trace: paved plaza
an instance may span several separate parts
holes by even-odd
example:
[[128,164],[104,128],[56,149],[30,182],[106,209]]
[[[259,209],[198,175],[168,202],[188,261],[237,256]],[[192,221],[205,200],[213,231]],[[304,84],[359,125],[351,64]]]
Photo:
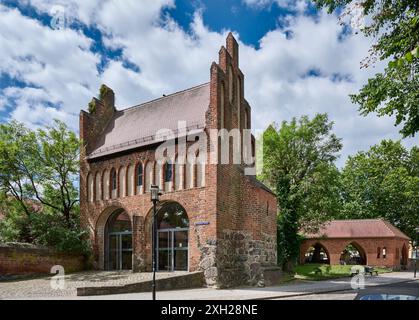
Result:
[[[68,297],[76,297],[76,289],[82,287],[118,286],[152,280],[152,273],[148,272],[140,273],[134,273],[130,271],[87,271],[64,275],[65,285],[64,289],[57,289],[55,290],[51,288],[51,276],[32,278],[34,279],[20,279],[5,281],[0,281],[0,299],[29,298],[52,298],[57,297],[61,298]],[[188,274],[188,272],[158,272],[155,279],[159,279]]]
[[[111,295],[76,297],[76,288],[82,286],[118,285],[150,280],[151,273],[109,272],[84,272],[66,276],[66,286],[64,290],[51,290],[50,285],[50,277],[27,280],[0,282],[0,299],[99,299],[122,300],[146,300],[151,299],[151,293],[135,293]],[[350,278],[340,278],[340,279],[321,281],[300,281],[278,286],[261,288],[251,287],[244,287],[232,289],[224,289],[220,290],[207,288],[181,290],[163,291],[157,293],[157,298],[164,300],[210,300],[214,299],[221,300],[273,299],[282,298],[295,298],[301,299],[308,295],[325,293],[346,294],[348,298],[353,297],[357,290],[352,291]],[[413,280],[413,272],[394,272],[373,276],[365,276],[365,287],[384,285],[404,282]],[[172,276],[174,273],[158,273],[157,278]]]

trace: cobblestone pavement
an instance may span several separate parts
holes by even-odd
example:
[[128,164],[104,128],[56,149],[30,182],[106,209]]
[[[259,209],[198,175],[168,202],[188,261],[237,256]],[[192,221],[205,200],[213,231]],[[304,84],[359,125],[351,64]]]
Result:
[[[30,279],[26,278],[4,281],[0,281],[0,299],[26,298],[71,297],[76,297],[76,288],[81,287],[104,286],[116,286],[152,280],[152,273],[133,273],[130,271],[87,271],[65,275],[65,288],[55,290],[51,288],[51,276],[39,277]],[[188,272],[157,272],[156,279],[171,277],[181,275]]]
[[[95,271],[72,274],[66,276],[66,290],[50,290],[50,277],[28,280],[4,282],[0,282],[0,299],[32,299],[99,299],[122,300],[147,300],[151,298],[150,292],[97,296],[76,297],[76,287],[85,286],[118,285],[151,279],[151,273],[111,272],[99,272]],[[235,300],[258,299],[270,299],[301,296],[306,295],[325,294],[330,291],[337,291],[346,292],[351,291],[350,278],[342,278],[333,280],[319,281],[306,281],[278,286],[262,288],[248,287],[218,290],[209,288],[188,289],[157,292],[157,298],[164,300],[176,300],[180,299],[191,300],[202,299]],[[393,272],[365,278],[365,287],[405,282],[413,279],[413,272]],[[177,272],[175,273],[157,273],[157,278],[172,276],[182,274]],[[323,298],[327,296],[319,295],[318,298]]]

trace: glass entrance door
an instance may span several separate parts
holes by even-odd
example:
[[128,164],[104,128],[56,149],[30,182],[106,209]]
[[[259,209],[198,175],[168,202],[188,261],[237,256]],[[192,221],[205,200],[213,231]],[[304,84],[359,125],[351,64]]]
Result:
[[159,271],[175,271],[179,270],[188,271],[188,228],[177,228],[175,229],[168,229],[158,230],[158,241],[157,245],[158,251],[158,261],[157,265]]
[[118,232],[114,233],[109,233],[109,245],[108,270],[127,270],[132,269],[132,232]]

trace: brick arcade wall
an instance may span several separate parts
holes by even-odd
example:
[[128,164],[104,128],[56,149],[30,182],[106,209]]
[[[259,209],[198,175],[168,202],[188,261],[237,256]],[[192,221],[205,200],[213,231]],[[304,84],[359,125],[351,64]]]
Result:
[[[304,263],[304,255],[310,247],[317,243],[319,243],[325,248],[330,260],[330,264],[339,264],[341,253],[348,244],[354,243],[364,251],[367,259],[366,264],[373,266],[383,266],[395,269],[401,269],[402,252],[405,245],[406,251],[409,246],[409,241],[405,239],[395,238],[363,238],[355,239],[345,238],[343,239],[309,239],[302,242],[300,249],[300,263]],[[386,256],[384,259],[382,249],[386,248]],[[378,258],[378,249],[380,249],[380,254]]]
[[55,265],[62,265],[66,273],[85,270],[87,261],[83,256],[60,253],[52,249],[41,247],[13,244],[0,244],[0,276],[17,275],[42,274],[50,274],[51,267]]

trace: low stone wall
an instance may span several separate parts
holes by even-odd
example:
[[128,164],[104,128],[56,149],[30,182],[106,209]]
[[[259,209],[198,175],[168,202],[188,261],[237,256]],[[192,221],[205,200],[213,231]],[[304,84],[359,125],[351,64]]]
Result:
[[63,266],[66,273],[84,270],[86,267],[86,260],[84,256],[60,253],[54,250],[49,248],[17,243],[0,244],[0,276],[24,275],[37,274],[50,274],[51,267],[55,265],[59,265]]
[[[183,289],[200,288],[204,287],[205,281],[203,272],[192,272],[190,273],[166,278],[156,279],[156,291],[176,290]],[[84,287],[77,288],[77,295],[80,296],[103,295],[129,293],[150,292],[152,287],[152,281],[143,281],[140,282],[117,286]]]

